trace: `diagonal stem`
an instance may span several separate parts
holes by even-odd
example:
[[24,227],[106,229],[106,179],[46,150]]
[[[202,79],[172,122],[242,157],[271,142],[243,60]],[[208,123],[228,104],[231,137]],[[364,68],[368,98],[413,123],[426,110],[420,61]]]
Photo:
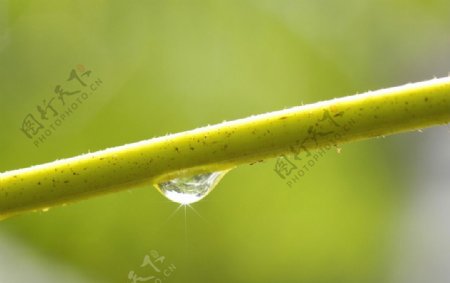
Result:
[[379,136],[420,129],[450,122],[450,78],[442,78],[340,98],[249,117],[242,119],[134,143],[27,168],[0,173],[0,218],[26,211],[41,209],[127,188],[141,184],[157,183],[179,176],[227,169],[242,164],[255,162],[283,154],[307,151],[330,145],[335,145]]

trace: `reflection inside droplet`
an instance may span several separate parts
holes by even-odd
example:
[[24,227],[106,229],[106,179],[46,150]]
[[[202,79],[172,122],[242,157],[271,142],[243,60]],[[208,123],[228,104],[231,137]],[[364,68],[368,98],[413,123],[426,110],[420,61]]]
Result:
[[198,201],[204,198],[208,193],[212,191],[217,184],[228,171],[221,171],[209,173],[204,173],[187,177],[183,177],[177,178],[164,182],[155,185],[169,200],[185,205],[193,203]]

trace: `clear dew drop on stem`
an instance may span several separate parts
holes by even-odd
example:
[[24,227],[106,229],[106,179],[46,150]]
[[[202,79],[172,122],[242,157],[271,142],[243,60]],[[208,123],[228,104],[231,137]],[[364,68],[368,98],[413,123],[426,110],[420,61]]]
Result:
[[198,201],[202,199],[214,189],[214,188],[228,171],[220,171],[207,173],[203,173],[191,176],[177,178],[154,185],[165,196],[170,200],[180,204],[187,205]]

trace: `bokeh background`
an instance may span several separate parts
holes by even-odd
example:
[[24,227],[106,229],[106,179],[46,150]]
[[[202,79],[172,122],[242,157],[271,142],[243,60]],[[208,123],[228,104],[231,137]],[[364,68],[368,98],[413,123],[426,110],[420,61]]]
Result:
[[[0,0],[0,171],[16,169],[136,141],[255,114],[381,88],[448,75],[450,58],[450,6],[446,0],[402,0],[296,1],[292,0],[162,1],[158,0],[108,1],[54,1]],[[44,212],[29,213],[0,222],[0,282],[134,282],[128,276],[132,271],[141,278],[135,282],[272,282],[450,282],[449,210],[450,204],[450,131],[446,126],[417,132],[343,145],[340,152],[331,149],[299,180],[291,187],[274,172],[275,159],[252,165],[241,166],[230,172],[209,196],[185,211],[161,196],[151,185],[96,198]],[[102,85],[86,100],[38,147],[20,130],[24,118],[53,97],[56,84],[71,88],[75,82],[67,80],[72,69],[91,71],[91,78],[101,78]],[[161,272],[144,264],[147,254]],[[165,258],[156,262],[155,251]]]

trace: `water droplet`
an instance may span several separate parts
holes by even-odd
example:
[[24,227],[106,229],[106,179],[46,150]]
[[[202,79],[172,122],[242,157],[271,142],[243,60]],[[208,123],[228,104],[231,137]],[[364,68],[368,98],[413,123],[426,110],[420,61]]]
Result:
[[50,207],[47,207],[40,210],[43,212],[48,212],[50,209]]
[[184,205],[196,202],[202,199],[209,193],[210,193],[222,178],[229,170],[215,172],[199,174],[192,176],[176,178],[169,181],[163,182],[155,185],[156,188],[160,190],[163,195],[164,195],[170,200]]
[[422,133],[423,133],[423,130],[422,129],[418,129],[417,132]]

